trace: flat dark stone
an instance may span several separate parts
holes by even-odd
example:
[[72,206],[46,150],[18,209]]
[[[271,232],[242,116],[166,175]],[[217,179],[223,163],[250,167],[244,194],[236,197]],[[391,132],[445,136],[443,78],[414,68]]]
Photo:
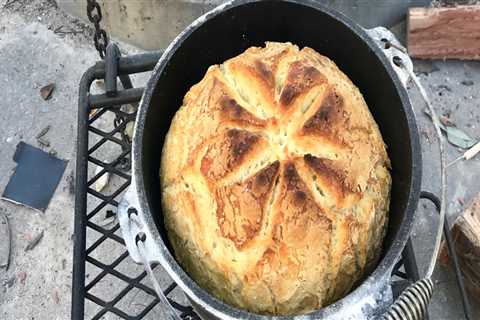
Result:
[[30,207],[41,211],[45,211],[58,185],[66,167],[67,161],[59,159],[41,150],[21,141],[17,146],[13,159],[18,164],[6,187],[2,196],[4,199]]

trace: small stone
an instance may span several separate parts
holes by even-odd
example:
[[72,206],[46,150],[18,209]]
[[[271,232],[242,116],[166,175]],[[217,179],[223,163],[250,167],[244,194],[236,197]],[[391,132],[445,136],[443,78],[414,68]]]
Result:
[[13,141],[13,137],[7,137],[6,140],[7,143],[11,143]]
[[445,85],[440,85],[439,84],[438,89],[443,90],[447,90],[445,91],[451,92],[452,90],[449,86]]

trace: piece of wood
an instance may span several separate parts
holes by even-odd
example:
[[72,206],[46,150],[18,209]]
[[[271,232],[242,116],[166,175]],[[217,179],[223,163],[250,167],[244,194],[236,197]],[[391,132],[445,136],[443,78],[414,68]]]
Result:
[[[480,193],[476,197],[468,207],[457,219],[451,231],[453,241],[455,250],[459,259],[460,268],[464,277],[466,287],[470,292],[472,297],[480,301]],[[441,259],[444,263],[448,262],[446,246],[444,246]]]
[[463,6],[443,8],[410,8],[408,15],[407,35],[408,49],[410,56],[417,58],[425,58],[439,59],[452,58],[457,59],[480,60],[480,5],[474,5],[472,6]]

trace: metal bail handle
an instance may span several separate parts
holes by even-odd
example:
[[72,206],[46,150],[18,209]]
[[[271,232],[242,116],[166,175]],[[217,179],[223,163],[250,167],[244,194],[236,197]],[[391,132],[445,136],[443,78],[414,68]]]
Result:
[[164,314],[168,316],[168,319],[175,320],[182,320],[177,314],[172,306],[163,292],[157,279],[154,274],[150,264],[147,260],[146,255],[144,243],[145,239],[145,234],[138,234],[136,243],[140,257],[147,273],[148,274],[160,301],[160,306]]
[[[429,274],[427,277],[416,282],[407,287],[397,299],[393,303],[390,308],[379,318],[383,320],[422,320],[426,313],[433,294],[433,283]],[[412,78],[412,74],[415,78],[413,71],[413,64],[405,49],[396,38],[392,32],[382,27],[365,30],[380,48],[399,78],[404,88],[407,89],[407,84]],[[425,102],[429,104],[428,98],[424,96]],[[421,87],[420,83],[417,80],[416,84]]]
[[[439,143],[440,157],[441,183],[441,198],[440,203],[436,203],[439,213],[439,223],[435,239],[433,254],[424,278],[410,285],[391,306],[389,310],[382,316],[382,320],[419,320],[423,319],[433,294],[433,282],[431,279],[436,263],[440,248],[443,228],[445,224],[446,184],[444,141],[440,128],[439,120],[425,90],[413,71],[413,64],[406,50],[389,30],[383,27],[365,30],[375,41],[387,58],[406,90],[408,83],[412,82],[420,93],[432,116],[433,123]],[[465,309],[467,318],[469,318],[469,310]],[[461,278],[459,283],[462,290],[463,284]]]
[[130,256],[135,262],[143,265],[153,285],[155,291],[160,301],[160,306],[162,314],[162,319],[175,320],[182,320],[182,318],[178,315],[168,299],[165,295],[152,269],[151,264],[153,261],[158,262],[158,253],[154,250],[151,233],[144,223],[142,212],[135,208],[139,208],[138,204],[138,200],[136,196],[135,182],[133,177],[132,183],[120,202],[117,213],[124,241]]

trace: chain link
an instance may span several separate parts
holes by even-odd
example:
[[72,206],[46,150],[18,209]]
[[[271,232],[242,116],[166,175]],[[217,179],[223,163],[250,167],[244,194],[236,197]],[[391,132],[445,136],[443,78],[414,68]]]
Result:
[[101,28],[100,23],[102,19],[102,13],[101,8],[99,4],[96,0],[87,0],[87,16],[90,22],[94,24],[95,32],[94,37],[94,41],[95,47],[99,54],[102,59],[105,57],[106,52],[106,48],[108,44],[109,40],[108,36],[105,30]]

